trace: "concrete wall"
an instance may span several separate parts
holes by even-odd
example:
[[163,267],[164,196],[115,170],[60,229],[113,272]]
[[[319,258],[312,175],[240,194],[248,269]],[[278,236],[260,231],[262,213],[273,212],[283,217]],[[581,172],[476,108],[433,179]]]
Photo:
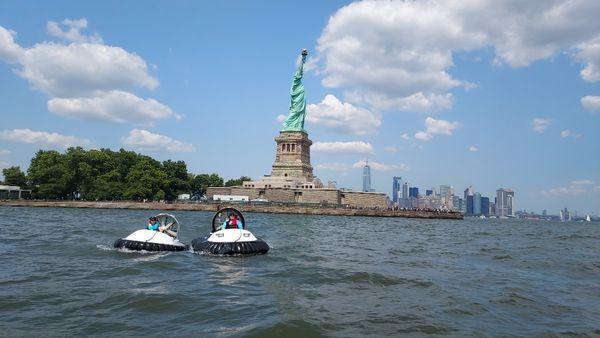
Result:
[[220,195],[227,194],[243,196],[249,196],[249,199],[264,198],[272,202],[289,202],[312,203],[325,203],[334,205],[338,205],[342,204],[354,207],[371,208],[376,207],[382,209],[387,208],[388,204],[388,200],[387,195],[380,193],[372,193],[341,191],[334,189],[298,189],[276,188],[260,188],[238,187],[209,187],[206,194],[210,200],[214,194]]
[[387,195],[380,193],[376,193],[354,192],[345,191],[341,193],[341,204],[346,204],[355,207],[371,208],[374,207],[378,208],[383,209],[387,208],[388,204],[388,199]]
[[208,187],[206,192],[206,196],[211,199],[212,199],[213,195],[228,195],[232,194],[231,191],[231,187]]
[[335,189],[306,189],[302,190],[297,190],[302,192],[302,203],[324,203],[336,205],[339,205],[341,201],[340,198],[340,191]]
[[265,189],[265,198],[270,201],[275,202],[295,202],[295,197],[294,197],[296,189],[278,188],[271,188],[269,189]]
[[259,198],[259,193],[262,189],[264,191],[265,189],[248,188],[242,187],[233,187],[232,186],[231,191],[233,195],[238,195],[249,196],[250,200],[254,199]]

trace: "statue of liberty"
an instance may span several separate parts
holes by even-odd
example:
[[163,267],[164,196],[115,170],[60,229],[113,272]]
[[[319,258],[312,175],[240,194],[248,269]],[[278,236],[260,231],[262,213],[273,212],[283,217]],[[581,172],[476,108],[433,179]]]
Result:
[[288,117],[284,122],[282,131],[297,131],[306,132],[304,129],[304,124],[306,113],[306,104],[304,87],[302,83],[303,67],[308,53],[306,49],[303,49],[301,53],[302,57],[301,62],[293,77],[292,85],[290,90],[291,100]]

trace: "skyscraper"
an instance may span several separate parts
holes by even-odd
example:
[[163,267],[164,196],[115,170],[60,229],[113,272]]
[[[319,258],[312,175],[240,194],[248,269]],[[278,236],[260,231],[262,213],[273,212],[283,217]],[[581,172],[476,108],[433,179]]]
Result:
[[401,177],[395,176],[393,178],[393,186],[392,201],[395,203],[399,203],[399,194],[401,191]]
[[477,192],[473,196],[473,215],[478,216],[482,214],[481,195],[481,194]]
[[446,198],[451,198],[449,197],[453,194],[452,190],[452,186],[446,185],[440,185],[439,189],[439,193],[441,197]]
[[418,198],[419,192],[419,191],[418,187],[410,187],[409,190],[409,197],[414,198]]
[[430,196],[433,195],[433,189],[426,189],[426,196]]
[[461,209],[462,203],[462,199],[458,196],[452,196],[452,210],[456,211],[460,211]]
[[500,188],[497,191],[495,210],[496,212],[496,216],[501,217],[513,216],[513,205],[514,191],[509,189]]
[[404,199],[408,199],[409,197],[409,186],[408,182],[405,182],[402,186],[402,198]]
[[473,215],[474,213],[474,199],[473,195],[466,195],[466,215]]
[[560,218],[561,222],[571,221],[571,215],[567,208],[565,207],[564,209],[560,211]]
[[466,190],[465,188],[463,199],[466,200],[467,200],[467,196],[472,196],[473,194],[473,190],[471,186],[469,186]]
[[370,167],[368,164],[368,160],[367,160],[364,167],[363,168],[363,192],[370,192],[371,190],[371,174]]
[[481,197],[481,214],[488,216],[490,215],[490,205],[489,198],[487,197]]

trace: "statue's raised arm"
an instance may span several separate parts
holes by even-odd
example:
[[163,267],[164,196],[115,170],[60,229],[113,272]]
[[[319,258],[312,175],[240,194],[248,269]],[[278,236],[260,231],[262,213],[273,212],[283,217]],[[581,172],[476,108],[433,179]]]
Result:
[[301,53],[302,57],[300,64],[294,75],[290,92],[291,98],[291,102],[289,110],[289,114],[287,118],[284,122],[282,131],[300,131],[305,132],[304,128],[304,124],[306,113],[306,104],[304,88],[302,82],[303,70],[303,66],[306,60],[306,57],[308,53],[306,49],[303,49]]

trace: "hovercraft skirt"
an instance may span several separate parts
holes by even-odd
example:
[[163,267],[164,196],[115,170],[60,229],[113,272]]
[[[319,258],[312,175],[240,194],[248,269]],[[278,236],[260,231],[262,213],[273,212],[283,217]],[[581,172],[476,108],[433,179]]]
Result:
[[269,246],[263,240],[257,239],[256,241],[242,242],[210,242],[204,238],[192,240],[192,244],[193,251],[209,253],[217,255],[251,255],[264,254],[269,251]]
[[182,251],[187,250],[187,245],[176,245],[162,244],[147,242],[136,241],[128,240],[122,238],[114,241],[114,248],[124,248],[139,251],[143,250],[148,251]]

